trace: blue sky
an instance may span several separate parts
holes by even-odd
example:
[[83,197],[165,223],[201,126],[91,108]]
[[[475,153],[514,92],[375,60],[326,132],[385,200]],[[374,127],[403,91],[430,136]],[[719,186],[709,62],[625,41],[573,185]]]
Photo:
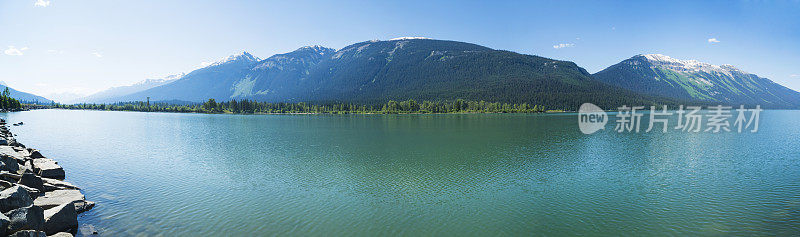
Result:
[[149,78],[157,78],[198,68],[204,62],[211,62],[242,50],[263,58],[308,45],[321,45],[337,49],[361,41],[409,36],[417,36],[469,42],[495,48],[575,62],[593,73],[639,53],[659,53],[682,59],[695,59],[714,64],[730,64],[800,91],[800,1],[552,1],[347,1],[186,1],[29,0],[0,0],[0,79],[16,89],[47,95],[60,92],[91,93],[113,86],[127,85]]

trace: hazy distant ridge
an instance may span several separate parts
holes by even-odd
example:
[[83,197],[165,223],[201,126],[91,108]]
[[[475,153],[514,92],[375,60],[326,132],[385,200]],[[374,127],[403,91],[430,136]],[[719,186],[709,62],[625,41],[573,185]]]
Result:
[[53,101],[44,97],[25,92],[18,91],[13,88],[9,87],[4,83],[6,82],[0,82],[0,92],[8,88],[11,94],[11,97],[20,101],[24,103],[32,103],[47,104],[51,104]]
[[172,75],[159,79],[149,79],[127,86],[113,87],[102,91],[76,100],[77,103],[111,103],[116,102],[115,98],[121,97],[170,83],[179,79],[185,75],[183,72],[179,74]]

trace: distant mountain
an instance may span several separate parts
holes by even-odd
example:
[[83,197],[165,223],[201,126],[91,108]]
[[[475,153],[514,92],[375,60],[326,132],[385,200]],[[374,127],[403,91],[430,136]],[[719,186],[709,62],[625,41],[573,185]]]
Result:
[[759,105],[770,108],[800,108],[800,93],[792,90],[767,79],[740,70],[730,65],[719,66],[692,60],[681,60],[658,54],[647,54],[632,57],[597,73],[592,76],[598,80],[606,83],[649,95],[661,96],[679,99],[689,99],[728,104],[736,104]]
[[18,91],[12,88],[7,86],[5,82],[0,81],[0,92],[1,92],[8,88],[11,94],[11,97],[16,99],[23,103],[40,104],[50,104],[54,101],[43,97],[29,93]]
[[154,101],[176,100],[201,102],[211,98],[221,101],[236,99],[248,99],[272,102],[333,102],[380,103],[390,100],[453,100],[458,99],[539,104],[554,108],[576,109],[582,102],[593,102],[605,107],[621,104],[648,104],[666,101],[659,98],[644,96],[593,80],[590,74],[573,62],[554,60],[541,57],[493,49],[468,43],[411,37],[380,41],[369,41],[358,43],[336,50],[319,46],[304,47],[289,53],[280,54],[261,60],[245,52],[231,56],[207,67],[193,71],[177,81],[125,96],[115,97],[113,101],[141,101],[149,97]]
[[60,92],[56,93],[52,93],[44,95],[45,96],[58,103],[66,104],[70,104],[75,102],[80,98],[84,97],[86,95],[72,92]]
[[148,96],[153,101],[163,101],[176,100],[198,102],[204,101],[210,98],[214,98],[221,101],[226,101],[231,99],[236,86],[240,81],[251,79],[251,69],[255,66],[259,59],[246,52],[241,52],[214,63],[206,67],[191,72],[187,74],[180,79],[167,84],[146,90],[124,96],[113,98],[115,102],[144,101]]
[[354,44],[337,51],[318,63],[306,76],[293,80],[301,91],[290,94],[281,94],[280,91],[255,97],[260,100],[275,101],[333,101],[382,102],[392,99],[443,100],[463,99],[527,103],[562,104],[559,94],[571,94],[572,98],[598,92],[606,87],[591,80],[587,72],[573,63],[493,49],[469,43],[415,38],[400,38],[387,41],[370,41]]
[[178,74],[170,75],[166,77],[158,79],[149,79],[127,86],[113,87],[103,91],[81,98],[74,100],[75,102],[84,103],[111,103],[116,102],[114,99],[132,94],[170,83],[179,79],[185,75],[183,72]]

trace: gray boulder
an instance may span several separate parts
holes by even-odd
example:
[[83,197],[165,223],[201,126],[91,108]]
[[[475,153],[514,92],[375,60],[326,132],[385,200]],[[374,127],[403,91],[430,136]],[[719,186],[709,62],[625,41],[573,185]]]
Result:
[[20,168],[18,162],[13,157],[4,155],[0,155],[0,171],[7,171],[13,173],[18,173],[18,172]]
[[[25,156],[17,151],[18,150],[15,150],[13,146],[0,145],[0,156],[4,156],[3,155],[12,157],[13,158],[19,160],[24,160]],[[8,142],[12,142],[13,138],[8,138],[6,139],[10,141]]]
[[45,158],[39,158],[33,160],[33,168],[36,173],[42,177],[63,180],[65,177],[65,173],[62,167],[57,164],[54,160]]
[[54,159],[44,158],[34,158],[32,159],[35,166],[36,165],[39,163],[53,163],[57,164],[57,161],[53,160]]
[[63,204],[72,203],[76,207],[76,212],[81,213],[90,209],[94,206],[94,202],[87,202],[84,195],[78,190],[57,190],[45,193],[44,196],[41,196],[34,200],[34,205],[39,206],[45,209],[49,209]]
[[42,230],[44,223],[44,210],[40,207],[32,205],[31,206],[15,209],[4,214],[9,217],[10,221],[8,228],[6,233],[14,233],[20,230]]
[[74,203],[66,203],[50,209],[44,211],[44,231],[48,234],[53,234],[64,231],[69,231],[78,228],[77,214]]
[[0,233],[5,233],[5,231],[10,223],[10,219],[6,216],[4,214],[0,213]]
[[29,195],[32,199],[35,199],[42,194],[44,193],[40,190],[33,188],[20,184],[15,184],[18,186],[28,191]]
[[15,147],[20,147],[24,148],[25,146],[25,145],[20,143],[15,139],[10,139],[10,144],[8,145]]
[[20,179],[18,183],[26,186],[40,190],[44,190],[44,183],[42,179],[38,176],[32,173],[28,172],[22,174]]
[[0,192],[0,212],[4,213],[18,208],[29,206],[33,204],[32,199],[28,191],[18,185],[15,185]]
[[43,186],[43,191],[45,192],[49,192],[57,190],[65,190],[65,188],[64,188],[47,183],[44,183]]
[[9,236],[10,237],[47,237],[45,233],[46,232],[41,231],[29,230],[21,230]]
[[44,192],[48,192],[56,190],[77,190],[81,188],[79,188],[70,183],[62,181],[55,179],[46,178],[42,178],[42,179],[44,183]]
[[[14,179],[13,176],[8,176],[3,174],[11,174],[7,172],[9,171],[3,171],[1,172],[0,173],[0,180],[6,181],[12,183],[17,183],[18,181],[18,179]],[[2,162],[0,162],[0,165],[2,165]]]
[[95,202],[89,201],[84,201],[78,202],[75,203],[76,212],[78,213],[82,213],[86,211],[90,210],[95,206]]
[[66,232],[61,232],[48,236],[51,237],[72,237],[74,236],[70,233]]
[[0,171],[8,171],[12,173],[19,173],[20,168],[19,166],[19,162],[24,161],[25,157],[15,150],[10,146],[0,146]]
[[20,147],[13,147],[13,149],[19,153],[24,157],[30,157],[31,154],[30,153],[27,149]]
[[23,173],[27,172],[36,173],[34,170],[33,165],[33,160],[31,159],[23,161],[20,165],[20,171],[17,172],[19,173]]
[[3,190],[11,187],[15,184],[8,181],[1,179],[0,180],[0,190]]
[[40,158],[44,158],[46,157],[42,155],[39,150],[32,149],[28,151],[30,151],[30,157],[34,159]]
[[0,179],[15,183],[19,181],[21,177],[21,175],[16,173],[11,173],[7,171],[0,171]]

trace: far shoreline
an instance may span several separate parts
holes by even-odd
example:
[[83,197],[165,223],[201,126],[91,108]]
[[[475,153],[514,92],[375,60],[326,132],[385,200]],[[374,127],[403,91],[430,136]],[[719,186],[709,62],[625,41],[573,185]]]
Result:
[[577,111],[557,111],[535,112],[463,112],[441,113],[422,113],[418,112],[412,113],[328,113],[322,112],[316,113],[312,112],[304,113],[265,113],[261,112],[255,113],[235,113],[229,112],[219,113],[197,112],[183,112],[161,111],[147,111],[125,110],[108,110],[86,109],[47,108],[39,108],[37,109],[29,109],[17,111],[1,111],[4,112],[18,112],[38,110],[55,110],[78,111],[90,111],[113,112],[149,113],[185,114],[196,114],[219,115],[438,115],[481,114],[554,114],[573,113],[577,113]]

